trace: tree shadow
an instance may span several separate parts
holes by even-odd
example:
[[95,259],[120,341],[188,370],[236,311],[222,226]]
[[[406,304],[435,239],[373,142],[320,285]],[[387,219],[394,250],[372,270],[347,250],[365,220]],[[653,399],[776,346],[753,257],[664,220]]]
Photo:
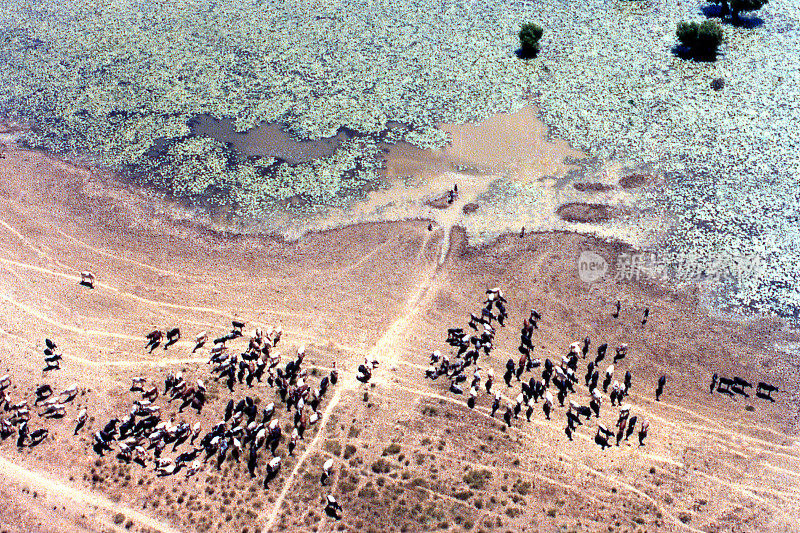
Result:
[[538,56],[539,50],[530,51],[526,51],[520,48],[514,51],[516,56],[520,59],[526,60],[535,58]]
[[715,4],[708,4],[701,7],[701,11],[703,15],[707,18],[722,18],[722,9],[721,5]]
[[753,29],[758,28],[764,25],[764,20],[757,16],[754,15],[746,17],[741,17],[741,16],[737,19],[730,22],[732,26],[748,29]]
[[739,15],[739,17],[735,19],[729,16],[727,17],[723,17],[722,12],[722,6],[717,4],[708,4],[701,7],[701,12],[706,18],[713,19],[720,19],[721,23],[729,24],[735,27],[739,27],[747,29],[754,29],[763,26],[764,20],[756,15],[746,16]]
[[711,54],[707,53],[702,53],[689,49],[691,48],[678,44],[672,47],[671,52],[677,57],[681,59],[705,63],[716,61],[718,53],[717,50]]

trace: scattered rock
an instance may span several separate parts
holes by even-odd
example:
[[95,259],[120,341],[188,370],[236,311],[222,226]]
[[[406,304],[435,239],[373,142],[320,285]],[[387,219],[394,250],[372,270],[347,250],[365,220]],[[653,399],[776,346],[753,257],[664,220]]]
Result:
[[725,79],[723,78],[716,78],[711,81],[711,86],[715,91],[719,91],[723,89],[725,84]]
[[561,219],[568,222],[593,223],[605,222],[614,218],[613,207],[600,204],[592,204],[577,202],[572,202],[562,205],[557,209],[557,213]]
[[465,204],[462,209],[463,213],[466,214],[470,214],[478,210],[480,206],[476,203],[471,202],[466,204]]

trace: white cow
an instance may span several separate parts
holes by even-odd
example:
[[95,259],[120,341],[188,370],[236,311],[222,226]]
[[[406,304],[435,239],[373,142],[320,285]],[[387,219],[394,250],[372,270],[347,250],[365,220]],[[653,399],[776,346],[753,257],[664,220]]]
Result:
[[89,287],[93,289],[96,278],[95,274],[90,271],[82,271],[80,273],[81,279],[80,283]]
[[59,397],[64,397],[61,399],[61,403],[69,402],[73,400],[77,394],[77,390],[78,386],[77,384],[73,384],[62,392]]
[[201,465],[200,461],[196,459],[196,460],[193,461],[192,465],[188,468],[186,473],[186,477],[190,477],[196,474],[200,469]]

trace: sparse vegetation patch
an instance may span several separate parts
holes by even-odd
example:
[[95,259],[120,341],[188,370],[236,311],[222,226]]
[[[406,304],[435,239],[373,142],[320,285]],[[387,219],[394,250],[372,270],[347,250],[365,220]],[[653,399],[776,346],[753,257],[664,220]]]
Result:
[[488,482],[492,477],[491,471],[484,469],[477,470],[471,469],[463,476],[463,481],[473,490],[483,490]]

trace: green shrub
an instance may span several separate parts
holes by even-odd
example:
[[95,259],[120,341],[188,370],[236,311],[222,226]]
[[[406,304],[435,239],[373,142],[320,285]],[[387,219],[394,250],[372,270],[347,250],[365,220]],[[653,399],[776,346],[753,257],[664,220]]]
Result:
[[391,469],[391,464],[385,460],[381,458],[374,462],[371,467],[372,471],[376,473],[388,473]]
[[711,59],[715,58],[719,46],[722,42],[723,36],[721,27],[717,23],[709,21],[705,21],[699,24],[695,22],[683,22],[679,23],[676,31],[677,37],[681,43],[687,50],[690,57],[701,59]]
[[492,475],[490,471],[485,469],[477,470],[470,469],[463,477],[463,481],[473,490],[483,490],[488,480],[491,479]]
[[338,441],[329,440],[325,442],[324,448],[334,456],[339,456],[342,450],[341,445]]
[[355,446],[351,444],[347,444],[345,447],[344,454],[344,459],[348,459],[354,455],[356,451],[356,447]]
[[530,493],[532,485],[530,481],[523,481],[519,479],[514,483],[513,490],[523,496],[524,496]]
[[361,488],[357,494],[359,498],[364,499],[373,499],[378,496],[378,492],[373,487],[372,483],[368,483],[368,484]]
[[543,34],[543,28],[533,23],[526,23],[522,25],[519,35],[522,57],[526,58],[535,57],[539,51],[539,41]]
[[384,449],[382,453],[384,456],[396,454],[400,452],[401,450],[401,446],[396,443],[392,443]]
[[347,478],[349,479],[344,479],[339,481],[338,486],[338,490],[343,493],[348,493],[353,491],[357,487],[357,483],[354,483],[351,479]]
[[425,479],[417,477],[413,479],[410,483],[411,488],[412,487],[421,487],[426,488],[428,487],[428,483]]

